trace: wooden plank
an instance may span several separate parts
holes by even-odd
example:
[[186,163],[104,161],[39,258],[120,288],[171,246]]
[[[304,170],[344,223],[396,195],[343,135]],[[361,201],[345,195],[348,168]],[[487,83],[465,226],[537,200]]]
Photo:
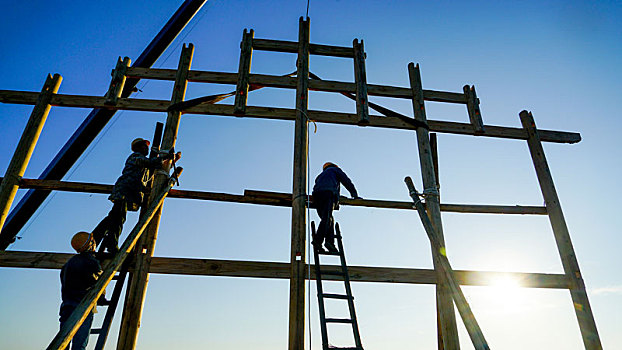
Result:
[[[237,73],[231,73],[191,70],[189,74],[188,82],[192,82],[226,84],[237,84]],[[297,83],[296,78],[262,74],[250,74],[249,78],[251,84],[256,84],[268,87],[285,88],[295,88]],[[130,67],[126,74],[128,77],[140,79],[174,80],[176,71],[172,69],[162,69],[150,68]],[[314,91],[337,92],[342,93],[347,92],[352,93],[356,93],[356,87],[354,83],[325,80],[311,80],[309,83],[309,89]],[[412,92],[409,88],[379,85],[373,84],[368,84],[368,94],[376,96],[389,97],[408,99],[412,99]],[[466,104],[466,98],[463,93],[429,90],[424,90],[424,99],[428,101]]]
[[555,187],[552,176],[539,136],[539,132],[536,127],[534,119],[531,113],[524,110],[519,114],[522,125],[529,135],[527,142],[541,190],[547,209],[557,246],[565,273],[571,282],[570,292],[585,348],[589,350],[602,349],[601,342],[586,291],[585,285],[571,240],[569,232]]
[[[176,275],[236,277],[275,279],[289,279],[290,263],[280,262],[250,261],[191,258],[153,257],[149,273]],[[570,283],[565,274],[513,272],[478,271],[454,270],[457,280],[461,285],[478,286],[489,286],[502,279],[514,279],[520,287],[527,288],[570,289]],[[359,266],[348,266],[351,280],[358,282],[381,283],[423,284],[436,284],[437,273],[431,269]],[[60,269],[75,254],[46,252],[14,251],[2,251],[0,255],[0,268]],[[340,280],[338,276],[323,276],[324,279]],[[312,268],[311,280],[315,279],[315,274]],[[338,265],[327,265],[329,269]]]
[[[438,147],[438,142],[436,133],[429,133],[430,141],[430,145],[433,167],[435,176],[436,184],[437,191],[439,191],[439,197],[440,195],[440,179],[439,170]],[[441,204],[441,211],[443,211],[443,204]]]
[[354,73],[356,89],[356,106],[357,114],[359,118],[358,125],[363,126],[369,124],[368,96],[366,74],[364,44],[362,39],[359,44],[358,39],[354,39],[353,43],[354,57]]
[[479,100],[476,94],[475,87],[473,86],[465,85],[463,88],[464,94],[467,100],[467,108],[469,119],[475,133],[480,134],[484,132],[484,126],[479,105]]
[[123,59],[119,56],[116,67],[112,73],[112,77],[110,85],[108,90],[105,96],[106,99],[104,103],[108,105],[115,105],[120,97],[124,88],[126,79],[125,73],[132,62],[128,56]]
[[[298,53],[298,43],[289,41],[266,39],[255,39],[253,43],[253,48],[257,50],[268,51],[292,53]],[[353,58],[354,54],[352,48],[317,44],[313,44],[309,43],[309,53],[315,55],[319,55],[336,57]]]
[[[447,257],[444,243],[438,239],[442,237],[436,230],[428,213],[432,212],[429,207],[426,214],[426,209],[421,201],[420,195],[415,188],[412,179],[406,176],[405,181],[411,196],[414,202],[421,220],[434,251],[439,252],[437,256],[442,273],[438,284],[441,285],[445,282],[451,291],[451,295],[454,301],[469,335],[475,348],[479,350],[488,350],[490,349],[479,325],[457,281],[453,270]],[[431,198],[428,195],[426,202]],[[446,344],[445,337],[442,338]]]
[[[50,101],[53,95],[57,93],[63,78],[58,73],[53,76],[48,75],[40,94],[39,94],[26,126],[7,169],[4,177],[0,185],[0,232],[3,227],[16,194],[19,187],[19,183],[26,169],[43,128],[48,115],[51,108]],[[6,235],[0,239],[9,243],[15,239]]]
[[296,115],[294,130],[293,185],[292,194],[292,218],[291,233],[290,272],[289,321],[288,350],[303,350],[305,337],[305,284],[306,264],[307,182],[308,136],[308,121],[307,114],[308,110],[309,58],[309,19],[299,18],[299,27],[297,68]]
[[[290,193],[250,190],[245,190],[243,195],[225,193],[188,190],[172,189],[167,197],[172,198],[204,200],[290,207],[292,197]],[[488,214],[543,215],[547,215],[546,207],[540,206],[506,205],[485,205],[440,203],[441,212]],[[73,192],[107,194],[111,193],[113,185],[78,182],[59,181],[55,180],[21,179],[18,186],[24,189],[40,189]],[[411,202],[365,199],[352,199],[341,196],[340,205],[391,209],[414,210]],[[312,202],[310,208],[314,208]]]
[[234,115],[244,115],[246,108],[249,86],[249,79],[252,57],[252,47],[254,32],[252,29],[248,32],[244,29],[242,41],[240,45],[241,50],[239,62],[238,77],[235,96],[234,109]]
[[[166,112],[170,102],[165,100],[135,99],[125,99],[121,98],[116,106],[106,106],[103,97],[55,94],[49,103],[53,106],[93,108],[104,108],[119,110],[129,110],[159,112]],[[528,138],[526,130],[520,128],[485,125],[485,132],[481,134],[476,134],[470,123],[466,123],[432,120],[428,120],[430,131],[453,134],[524,140]],[[295,120],[295,109],[269,107],[254,107],[248,106],[245,117],[282,120]],[[322,123],[329,123],[349,125],[357,125],[358,119],[355,114],[309,110],[308,115],[311,120]],[[187,114],[234,116],[232,105],[203,104],[182,111]],[[20,104],[35,104],[39,94],[32,92],[0,90],[0,102]],[[581,141],[580,133],[545,130],[539,130],[541,141],[560,143],[576,143]],[[395,117],[382,117],[370,115],[370,127],[410,130],[414,131],[415,127]]]
[[[450,287],[447,282],[442,281],[443,275],[440,267],[441,257],[446,252],[438,250],[432,245],[432,252],[434,265],[439,275],[436,293],[437,299],[437,308],[439,324],[439,339],[443,339],[438,344],[439,349],[460,349],[456,322]],[[429,131],[423,128],[417,128],[416,133],[421,171],[424,188],[424,192],[430,194],[437,193],[436,177],[433,164],[429,136]],[[410,64],[408,66],[411,87],[413,94],[412,102],[415,119],[427,123],[419,65]],[[425,202],[436,239],[441,247],[445,248],[440,207],[440,201],[438,195],[428,195]]]
[[[134,270],[129,281],[127,296],[125,303],[117,346],[117,350],[135,349],[149,278],[149,267],[155,248],[162,210],[161,205],[154,215],[154,219],[150,223],[136,250],[134,265]],[[170,105],[184,100],[187,86],[187,76],[191,66],[194,49],[193,44],[185,45],[184,43],[179,61],[177,75],[173,89]],[[168,150],[174,148],[182,112],[176,111],[169,111],[167,117],[162,140],[162,150]],[[156,172],[154,178],[150,197],[155,197],[160,190],[169,184],[168,170],[166,163],[164,170],[167,174]]]
[[173,185],[173,181],[169,181],[167,186],[161,189],[161,191],[155,195],[153,200],[145,214],[140,217],[138,222],[122,245],[119,251],[112,260],[104,264],[103,272],[96,283],[84,297],[54,338],[47,348],[48,350],[65,349],[84,320],[95,305],[100,296],[105,292],[105,288],[112,279],[132,250],[156,212],[161,206],[169,190]]

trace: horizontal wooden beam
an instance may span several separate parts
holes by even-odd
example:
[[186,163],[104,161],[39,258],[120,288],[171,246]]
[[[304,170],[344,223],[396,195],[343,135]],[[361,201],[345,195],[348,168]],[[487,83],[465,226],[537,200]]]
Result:
[[[288,279],[290,271],[289,263],[279,262],[270,262],[184,258],[153,257],[149,273],[184,275]],[[503,278],[511,278],[517,280],[521,287],[534,288],[569,289],[569,283],[567,277],[562,274],[556,274],[509,272],[475,271],[455,270],[456,277],[460,285],[485,286],[490,285]],[[350,280],[360,282],[372,282],[418,284],[436,284],[436,274],[434,270],[427,269],[381,267],[349,266]],[[0,255],[0,267],[13,268],[59,269],[73,254],[46,252],[2,251]],[[327,276],[322,279],[330,279],[339,280],[338,276]],[[311,269],[311,279],[315,279],[314,269]]]
[[[192,82],[206,83],[227,84],[235,85],[237,82],[237,73],[230,73],[203,71],[194,70],[189,72],[188,80]],[[250,83],[267,87],[295,89],[297,78],[286,76],[279,76],[260,74],[250,74]],[[166,80],[173,81],[177,70],[171,69],[163,69],[141,68],[128,68],[127,76],[132,78],[143,79]],[[336,81],[311,79],[309,82],[309,89],[315,91],[333,92],[342,93],[355,93],[356,89],[354,83]],[[412,91],[408,88],[382,85],[368,84],[368,95],[408,99],[412,99]],[[449,92],[432,90],[424,90],[424,100],[429,101],[453,103],[466,104],[467,101],[464,93]]]
[[[223,193],[172,189],[169,193],[168,198],[179,198],[231,202],[291,207],[291,194],[287,193],[250,190],[245,190],[243,195]],[[112,190],[113,185],[52,180],[22,179],[19,183],[20,188],[31,189],[39,189],[74,192],[110,194]],[[441,211],[447,212],[464,213],[497,214],[547,215],[546,207],[538,206],[527,206],[479,205],[451,204],[441,204]],[[343,205],[378,208],[413,210],[412,202],[362,199],[350,199],[342,196],[339,202]]]
[[[267,39],[253,39],[253,49],[257,50],[293,53],[298,53],[298,42]],[[316,44],[309,44],[309,54],[328,56],[336,57],[353,58],[354,54],[352,47],[345,47]]]
[[[54,106],[112,109],[159,112],[166,112],[171,101],[140,99],[120,98],[115,106],[105,105],[105,97],[57,94],[51,98],[50,104]],[[485,132],[476,134],[470,123],[463,123],[432,120],[427,120],[431,131],[444,133],[527,140],[527,133],[524,129],[519,128],[485,125]],[[296,110],[292,109],[267,107],[255,107],[247,106],[245,117],[295,121]],[[310,119],[316,122],[351,125],[358,125],[358,118],[355,114],[310,110],[307,114]],[[39,93],[33,92],[6,90],[0,90],[0,102],[35,105]],[[189,114],[235,116],[232,105],[208,104],[204,104],[183,110],[183,112]],[[385,117],[370,115],[370,122],[367,127],[376,127],[409,130],[415,130],[414,126],[396,117]],[[539,130],[541,141],[564,143],[575,143],[581,140],[580,134],[570,132]]]

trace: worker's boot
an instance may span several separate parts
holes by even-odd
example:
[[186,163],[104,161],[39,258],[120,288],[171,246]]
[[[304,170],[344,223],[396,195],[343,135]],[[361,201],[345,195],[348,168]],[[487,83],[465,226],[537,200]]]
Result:
[[328,242],[328,241],[324,243],[324,245],[329,252],[333,253],[337,253],[339,252],[337,248],[336,247],[333,242]]

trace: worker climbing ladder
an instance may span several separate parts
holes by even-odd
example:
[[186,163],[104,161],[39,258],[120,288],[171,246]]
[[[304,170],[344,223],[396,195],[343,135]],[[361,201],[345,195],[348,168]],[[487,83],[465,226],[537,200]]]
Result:
[[[340,231],[339,224],[335,222],[336,237],[338,245],[338,252],[330,252],[314,246],[315,271],[316,277],[318,301],[323,350],[334,349],[344,349],[363,350],[354,305],[354,298],[351,291],[350,280],[343,247],[342,237]],[[328,333],[327,324],[332,323],[351,324],[355,347],[337,347],[331,346],[328,340]],[[327,318],[324,299],[329,299],[346,300],[348,304],[350,318]],[[341,277],[344,283],[345,294],[324,293],[323,280],[324,275],[329,276]],[[338,256],[340,260],[339,270],[332,269],[328,269],[328,266],[321,263],[320,256]],[[316,234],[315,222],[311,222],[312,234]]]

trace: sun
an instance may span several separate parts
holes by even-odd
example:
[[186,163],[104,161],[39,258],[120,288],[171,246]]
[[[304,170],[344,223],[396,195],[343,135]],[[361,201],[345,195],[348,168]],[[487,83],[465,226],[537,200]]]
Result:
[[525,299],[524,291],[518,279],[509,275],[501,275],[491,279],[489,286],[483,288],[486,290],[484,292],[487,305],[503,312],[518,312],[522,310],[526,300]]

